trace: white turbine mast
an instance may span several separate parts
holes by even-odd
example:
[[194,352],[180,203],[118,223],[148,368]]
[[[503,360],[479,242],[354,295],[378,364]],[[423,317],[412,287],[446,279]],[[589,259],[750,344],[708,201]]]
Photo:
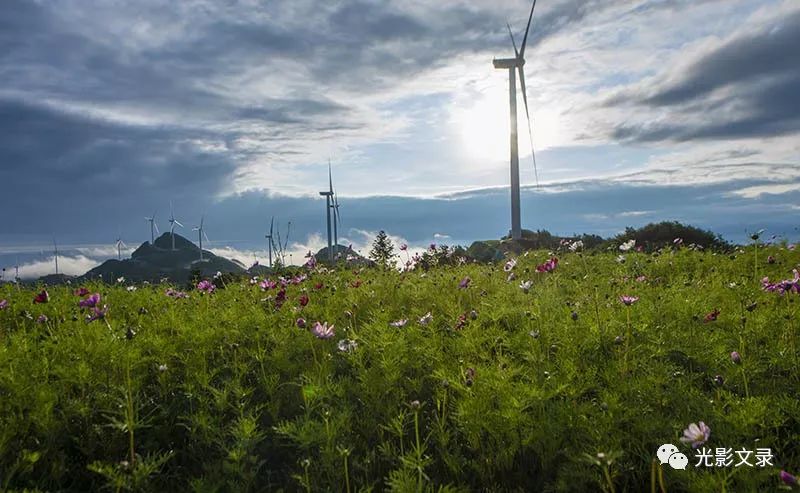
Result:
[[57,243],[55,238],[53,239],[54,249],[55,270],[55,274],[57,275],[59,274],[58,261],[58,248]]
[[118,260],[122,259],[121,255],[121,251],[123,248],[127,249],[127,245],[122,241],[121,235],[118,235],[118,237],[115,244],[117,248],[118,252]]
[[184,227],[174,216],[174,211],[172,201],[170,201],[170,217],[169,221],[170,225],[170,231],[172,243],[172,250],[175,251],[175,236],[174,231],[176,226],[183,228]]
[[334,260],[333,256],[332,233],[331,215],[333,191],[331,173],[330,160],[329,163],[329,188],[327,191],[319,192],[320,196],[326,196],[326,207],[327,229],[328,260],[332,265]]
[[333,256],[335,260],[338,253],[338,230],[340,223],[338,196],[332,184],[332,178],[330,160],[329,163],[329,189],[332,194],[332,200],[331,207],[333,211],[333,239],[334,251]]
[[274,224],[274,216],[272,216],[269,229],[269,234],[265,235],[265,237],[268,241],[268,248],[269,268],[271,269],[273,265],[272,257],[273,253],[273,248],[274,242],[273,244]]
[[145,219],[150,225],[151,241],[151,245],[154,245],[155,234],[160,233],[157,224],[155,223],[156,213],[158,211],[154,211],[153,215],[149,217],[145,217]]
[[203,254],[203,238],[205,238],[207,242],[209,241],[204,229],[204,216],[201,217],[200,225],[193,228],[191,230],[198,232],[199,245],[200,251],[200,262],[203,262],[204,259]]
[[524,71],[525,60],[524,55],[536,1],[534,0],[530,13],[523,41],[518,52],[510,25],[507,25],[515,54],[515,58],[494,59],[493,64],[496,69],[507,69],[509,73],[510,128],[510,153],[511,209],[511,238],[517,240],[522,238],[520,205],[520,184],[516,102],[517,98],[516,91],[516,77],[518,72],[528,124],[528,131],[531,138],[531,149],[537,185],[538,185],[538,173],[533,146],[530,116],[528,107]]

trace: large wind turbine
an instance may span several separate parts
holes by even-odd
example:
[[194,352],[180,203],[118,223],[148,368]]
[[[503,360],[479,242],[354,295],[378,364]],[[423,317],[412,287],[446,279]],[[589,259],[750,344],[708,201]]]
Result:
[[[530,119],[528,107],[524,72],[523,68],[525,64],[524,55],[528,36],[536,1],[534,0],[530,13],[523,41],[519,51],[518,50],[509,24],[508,28],[515,54],[515,58],[499,59],[494,59],[493,64],[496,69],[508,69],[509,73],[510,128],[510,158],[511,190],[511,239],[522,239],[520,207],[520,186],[516,102],[516,75],[518,71],[528,123],[529,136],[531,135],[530,124]],[[532,154],[538,183],[538,172],[536,168],[535,154],[532,146]]]
[[333,211],[333,233],[334,259],[338,250],[338,227],[340,223],[338,196],[335,191],[332,184],[332,178],[330,160],[329,162],[329,190],[332,194],[332,200],[331,207]]
[[184,227],[179,221],[175,219],[174,215],[174,211],[172,202],[170,202],[170,211],[171,213],[169,221],[170,225],[170,231],[172,243],[172,250],[175,251],[175,239],[174,230],[176,225],[182,228]]
[[121,252],[122,248],[127,248],[127,247],[121,238],[121,236],[119,236],[115,244],[118,250],[118,260],[121,260]]
[[330,160],[329,162],[329,190],[327,191],[319,192],[320,195],[326,197],[326,206],[327,228],[328,252],[329,261],[332,265],[334,259],[333,254],[331,223],[331,213],[333,192],[331,175]]
[[199,226],[193,228],[192,230],[198,232],[199,241],[200,255],[200,261],[203,262],[203,238],[205,237],[206,241],[209,241],[207,236],[204,230],[204,216],[201,216],[201,220]]
[[151,241],[151,246],[152,244],[153,246],[154,242],[155,233],[160,233],[158,229],[156,222],[155,224],[156,211],[154,211],[153,215],[150,217],[145,217],[145,220],[149,222],[150,223]]
[[269,230],[269,234],[264,237],[268,240],[269,268],[272,268],[272,261],[273,243],[274,221],[274,216],[272,216]]

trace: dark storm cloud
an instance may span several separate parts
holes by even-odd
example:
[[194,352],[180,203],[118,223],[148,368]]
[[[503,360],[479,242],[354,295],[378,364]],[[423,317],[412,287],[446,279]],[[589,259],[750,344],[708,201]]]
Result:
[[609,133],[617,141],[635,141],[642,142],[726,139],[788,135],[800,132],[800,49],[800,10],[765,25],[757,32],[748,32],[734,37],[710,52],[697,57],[675,81],[665,76],[669,82],[630,89],[615,95],[606,102],[606,106],[624,106],[633,104],[654,109],[667,109],[671,114],[670,123],[655,122],[618,124]]

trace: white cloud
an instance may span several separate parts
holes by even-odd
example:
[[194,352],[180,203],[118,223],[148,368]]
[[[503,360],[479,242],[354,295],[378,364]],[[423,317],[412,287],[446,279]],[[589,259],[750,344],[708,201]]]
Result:
[[[95,259],[84,256],[59,256],[58,261],[59,273],[74,276],[79,276],[101,264]],[[49,258],[28,263],[19,266],[19,275],[21,279],[35,279],[46,275],[55,274],[55,257]]]

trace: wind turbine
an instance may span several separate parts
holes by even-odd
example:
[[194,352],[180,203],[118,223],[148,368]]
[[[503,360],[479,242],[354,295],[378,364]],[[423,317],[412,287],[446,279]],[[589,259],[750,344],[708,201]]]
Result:
[[176,225],[182,228],[184,227],[179,221],[175,219],[174,215],[174,211],[172,202],[170,202],[170,207],[171,215],[169,220],[170,226],[170,231],[172,242],[172,250],[175,251],[175,239],[174,230]]
[[120,235],[116,241],[116,246],[118,250],[118,260],[121,260],[121,252],[122,248],[127,248],[127,247],[121,238],[121,236]]
[[274,216],[272,216],[269,230],[269,234],[264,237],[268,240],[269,269],[272,268],[272,262],[273,242],[274,220]]
[[[516,101],[516,73],[518,71],[528,123],[529,136],[532,136],[530,125],[530,118],[527,100],[524,70],[525,61],[524,56],[528,36],[536,1],[534,0],[530,13],[523,41],[518,52],[511,28],[507,25],[516,57],[503,59],[494,59],[493,64],[496,69],[509,69],[510,130],[511,216],[511,239],[518,239],[522,238],[520,210],[520,187]],[[534,167],[538,182],[538,171],[536,167],[535,154],[532,147],[532,152]]]
[[57,275],[59,274],[58,263],[58,249],[56,240],[54,237],[53,241],[54,247],[55,271],[56,276]]
[[209,241],[207,236],[204,230],[204,216],[201,216],[201,221],[199,226],[192,228],[192,230],[198,232],[200,252],[200,261],[203,262],[203,238],[205,237],[207,242]]
[[329,163],[329,190],[327,191],[319,192],[320,196],[326,196],[326,205],[327,227],[328,250],[328,254],[329,260],[332,265],[333,261],[333,256],[331,222],[331,200],[333,196],[333,192],[331,175],[330,160]]
[[333,243],[335,252],[334,253],[334,259],[336,253],[338,250],[338,227],[340,222],[339,211],[338,197],[334,190],[332,183],[331,167],[329,159],[329,190],[332,194],[332,202],[331,207],[333,210]]
[[144,217],[146,218],[144,219],[150,223],[151,241],[151,245],[155,244],[154,243],[154,239],[155,233],[160,233],[158,229],[157,225],[155,222],[156,212],[154,211],[153,215],[150,217]]

